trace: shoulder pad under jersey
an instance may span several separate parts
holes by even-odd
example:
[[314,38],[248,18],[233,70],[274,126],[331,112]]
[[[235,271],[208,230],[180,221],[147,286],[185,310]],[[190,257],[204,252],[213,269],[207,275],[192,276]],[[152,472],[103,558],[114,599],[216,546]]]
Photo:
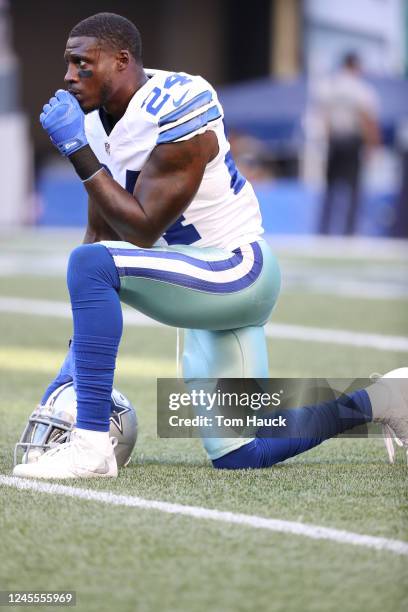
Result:
[[214,89],[206,80],[199,76],[190,75],[185,73],[174,73],[163,71],[152,71],[152,76],[150,80],[150,89],[142,102],[141,107],[150,119],[154,118],[157,123],[158,132],[156,144],[161,144],[185,140],[205,131],[208,127],[222,120],[223,116],[223,111]]

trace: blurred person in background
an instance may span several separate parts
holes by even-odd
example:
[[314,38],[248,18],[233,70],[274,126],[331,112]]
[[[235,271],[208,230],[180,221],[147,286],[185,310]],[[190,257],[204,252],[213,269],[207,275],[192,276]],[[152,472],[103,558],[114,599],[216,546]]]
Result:
[[377,118],[379,102],[375,89],[365,82],[361,75],[361,64],[359,58],[355,53],[349,52],[344,57],[339,71],[322,82],[318,88],[316,99],[317,109],[323,121],[327,140],[326,189],[321,212],[319,231],[323,234],[329,234],[333,228],[333,219],[337,216],[336,205],[342,201],[344,212],[344,226],[338,229],[347,235],[355,234],[360,196],[359,184],[364,155],[369,154],[379,145],[380,136]]
[[271,154],[263,142],[256,138],[248,134],[234,131],[230,131],[228,137],[230,144],[232,157],[233,157],[239,170],[250,182],[255,183],[273,179],[275,174],[274,169],[274,161]]
[[408,238],[408,115],[400,123],[397,130],[397,150],[399,155],[401,172],[399,193],[396,206],[394,223],[391,228],[391,236],[398,238]]

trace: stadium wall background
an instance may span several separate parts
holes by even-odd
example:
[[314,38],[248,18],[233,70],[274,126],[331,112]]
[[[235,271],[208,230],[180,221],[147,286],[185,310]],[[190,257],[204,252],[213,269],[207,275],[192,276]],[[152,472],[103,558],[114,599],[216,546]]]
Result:
[[[87,0],[64,3],[53,0],[37,0],[30,2],[23,0],[14,0],[8,4],[11,18],[13,47],[20,65],[21,100],[23,109],[29,116],[36,160],[40,163],[42,156],[49,153],[48,139],[39,124],[37,118],[44,102],[56,88],[62,86],[64,71],[63,53],[68,31],[80,20],[96,12],[113,11],[123,15],[134,21],[141,31],[144,43],[144,62],[147,67],[180,70],[202,74],[215,85],[282,72],[279,57],[287,57],[287,41],[285,50],[271,34],[280,23],[282,10],[284,20],[296,21],[300,4],[299,0],[258,0],[254,3],[246,0],[207,0],[201,5],[190,0],[140,0],[136,3],[129,0]],[[293,40],[292,50],[298,48],[297,42]],[[292,65],[298,61],[294,51]],[[288,72],[287,64],[282,71]]]

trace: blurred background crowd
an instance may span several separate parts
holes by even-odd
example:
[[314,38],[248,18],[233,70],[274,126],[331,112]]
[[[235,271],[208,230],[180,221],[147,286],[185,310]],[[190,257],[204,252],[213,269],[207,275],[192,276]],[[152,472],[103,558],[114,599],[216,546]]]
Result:
[[43,104],[63,84],[64,68],[63,54],[68,31],[80,20],[99,11],[112,11],[130,18],[139,28],[144,40],[144,66],[200,74],[216,86],[225,112],[225,122],[235,160],[242,173],[253,183],[261,203],[266,231],[272,234],[318,234],[408,237],[408,0],[207,0],[202,4],[188,0],[85,0],[63,4],[54,0],[0,0],[0,179],[1,185],[0,230],[14,226],[82,226],[86,219],[86,195],[68,163],[55,152],[37,121]]

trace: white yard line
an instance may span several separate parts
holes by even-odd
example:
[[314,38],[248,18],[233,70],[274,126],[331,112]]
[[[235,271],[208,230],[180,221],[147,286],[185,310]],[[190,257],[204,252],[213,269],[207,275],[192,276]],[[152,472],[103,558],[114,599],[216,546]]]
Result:
[[344,544],[349,544],[382,551],[386,551],[401,555],[408,556],[408,542],[356,533],[293,521],[288,521],[223,511],[199,507],[146,499],[134,496],[120,495],[114,493],[41,482],[0,475],[0,485],[22,490],[81,499],[87,501],[97,502],[115,506],[123,506],[157,511],[170,514],[192,517],[196,519],[209,520],[276,532],[302,536],[318,540],[326,540]]
[[[403,336],[395,336],[366,333],[337,329],[331,329],[284,324],[271,323],[266,326],[267,337],[300,341],[326,343],[395,352],[408,352],[408,338]],[[57,301],[40,300],[6,297],[0,297],[0,312],[4,312],[64,318],[71,318],[70,306],[66,303]],[[133,326],[160,326],[161,324],[134,310],[124,309],[124,320],[126,325]]]
[[266,332],[267,336],[276,338],[291,339],[298,341],[303,341],[335,344],[358,347],[367,347],[375,349],[396,352],[408,352],[408,337],[400,336],[395,336],[365,333],[339,329],[331,329],[284,324],[275,324],[266,325]]
[[351,259],[364,259],[370,262],[374,259],[378,261],[400,260],[407,261],[408,257],[408,241],[403,239],[395,239],[374,237],[353,237],[306,235],[270,235],[265,236],[274,251],[279,255],[306,257],[317,259],[326,258],[336,258],[344,260]]
[[[294,261],[290,255],[292,248],[285,254],[284,250],[280,262],[285,292],[301,292],[370,300],[387,300],[397,299],[406,300],[408,296],[408,287],[404,273],[408,259],[408,241],[398,241],[402,244],[374,242],[349,242],[341,239],[339,243],[331,238],[327,244],[325,238],[305,242],[297,236],[293,253],[299,259]],[[27,275],[34,277],[44,276],[50,279],[65,276],[69,252],[60,245],[54,249],[47,242],[43,245],[37,245],[30,250],[13,249],[9,251],[5,247],[0,255],[0,277]],[[320,260],[328,248],[329,257],[335,254],[331,251],[337,243],[340,249],[333,268]],[[365,252],[370,248],[368,258],[356,259],[362,263],[351,268],[347,257],[354,257],[356,253]],[[395,255],[395,265],[389,265]],[[376,260],[372,260],[372,253],[376,253]],[[287,241],[288,237],[282,244],[283,250]],[[377,258],[381,251],[382,244],[383,254]],[[301,255],[296,251],[301,247]],[[281,244],[279,237],[277,244]],[[277,245],[273,242],[273,249]],[[280,247],[277,254],[279,258]]]
[[[285,234],[264,234],[265,238],[278,255],[282,254],[292,257],[296,256],[316,258],[338,258],[346,260],[352,258],[368,260],[370,263],[374,259],[378,261],[401,260],[408,260],[408,240],[360,236],[354,237]],[[7,249],[7,256],[29,253],[47,253],[64,254],[67,259],[71,250],[82,243],[84,228],[32,227],[15,229],[5,228],[0,228],[0,243],[4,251]]]

